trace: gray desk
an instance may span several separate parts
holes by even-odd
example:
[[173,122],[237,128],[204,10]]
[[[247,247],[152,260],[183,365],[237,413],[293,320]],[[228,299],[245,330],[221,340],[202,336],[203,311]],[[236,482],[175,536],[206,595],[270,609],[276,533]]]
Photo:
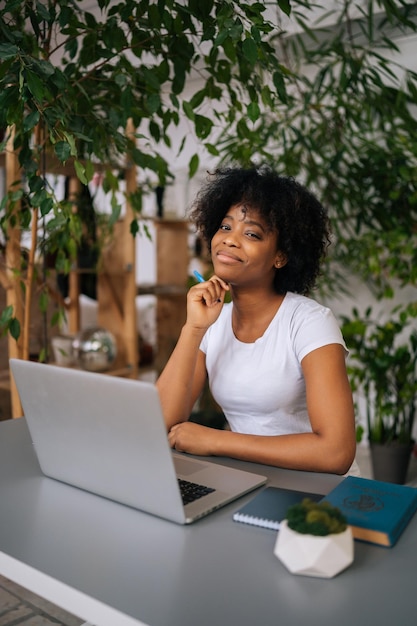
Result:
[[[324,626],[366,626],[370,624],[412,626],[417,623],[417,516],[412,520],[396,547],[388,549],[355,542],[355,563],[336,578],[329,580],[292,576],[273,554],[276,532],[232,522],[232,513],[254,495],[249,495],[188,527],[180,527],[43,477],[34,455],[24,418],[0,423],[0,573],[98,626],[131,626],[143,623],[152,626],[222,626],[238,624],[242,626]],[[222,459],[223,463],[268,473],[272,485],[327,493],[340,479],[334,476],[279,470]]]

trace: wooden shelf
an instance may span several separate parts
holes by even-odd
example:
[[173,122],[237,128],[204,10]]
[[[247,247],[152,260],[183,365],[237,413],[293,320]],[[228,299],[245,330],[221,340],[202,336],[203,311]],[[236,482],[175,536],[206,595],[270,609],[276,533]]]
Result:
[[[157,271],[156,284],[137,286],[135,273],[136,263],[136,242],[130,231],[130,223],[135,217],[128,201],[124,216],[114,227],[114,236],[102,252],[97,277],[98,324],[114,334],[117,344],[117,357],[112,370],[106,373],[111,375],[137,377],[139,373],[139,346],[137,326],[136,295],[154,294],[157,299],[156,311],[157,347],[153,369],[161,372],[175,346],[186,317],[186,300],[189,258],[188,249],[188,221],[179,219],[151,218],[155,225],[156,239],[156,263]],[[81,327],[79,299],[80,274],[86,271],[74,267],[69,276],[69,305],[67,310],[68,332],[75,335]],[[80,183],[75,174],[73,165],[70,161],[64,166],[46,153],[46,171],[69,177],[69,197],[76,199],[80,189]],[[17,154],[0,152],[0,167],[6,168],[6,189],[20,176]],[[13,418],[21,415],[20,403],[16,388],[7,370],[0,375],[0,388],[11,390]],[[137,189],[136,168],[127,164],[123,169],[125,176],[127,197]],[[20,232],[16,232],[7,244],[15,260],[10,263],[11,267],[17,267],[20,256]],[[19,305],[20,283],[16,281],[11,287],[7,287],[7,304]],[[16,347],[17,343],[8,338],[8,357],[24,358]],[[19,319],[24,316],[21,306],[17,313]],[[105,165],[96,164],[98,169],[105,169]]]
[[162,370],[174,349],[186,317],[186,299],[189,261],[188,240],[189,224],[187,220],[161,220],[156,221],[156,255],[157,281],[153,289],[154,293],[157,297],[156,317],[157,333],[157,350],[155,366],[158,371]]
[[[130,223],[134,217],[130,204],[126,201],[125,216],[115,227],[117,244],[116,253],[120,269],[119,276],[112,275],[114,259],[107,249],[103,251],[103,262],[97,273],[98,311],[98,324],[114,334],[117,344],[117,358],[112,371],[113,375],[137,377],[139,349],[136,316],[135,241],[130,232]],[[7,274],[6,305],[12,305],[23,330],[22,321],[25,315],[19,278],[13,274],[13,269],[19,266],[21,254],[21,231],[15,227],[8,235],[5,256],[7,260],[6,267],[12,268]],[[73,163],[70,159],[65,165],[61,163],[47,151],[45,155],[46,172],[69,177],[69,199],[74,202],[74,210],[77,209],[77,198],[82,185],[76,176]],[[68,330],[69,334],[76,334],[80,329],[79,286],[81,270],[74,267],[69,276],[69,305],[67,310]],[[0,166],[6,169],[6,191],[22,176],[16,153],[13,152],[12,138],[8,145],[8,151],[0,154]],[[124,171],[127,198],[137,189],[136,168],[132,166],[127,154],[126,165],[95,164],[98,171],[109,167]],[[13,380],[4,375],[0,380],[0,384],[10,388],[13,418],[22,415],[19,396]],[[21,339],[17,342],[8,337],[8,357],[28,358],[28,353]],[[129,127],[126,133],[130,133],[134,130]],[[24,334],[27,342],[28,333]]]
[[158,296],[181,295],[186,294],[188,290],[186,286],[171,285],[167,284],[167,285],[156,284],[154,285],[139,285],[137,288],[137,295],[154,295]]
[[[120,368],[111,368],[107,370],[103,370],[96,373],[104,374],[110,376],[123,377],[130,377],[134,374],[132,368],[126,367]],[[75,369],[79,370],[84,369],[76,365],[70,365],[72,366],[65,365],[61,365],[57,363],[50,363],[53,365],[60,367],[65,367],[69,369]],[[90,371],[85,369],[84,371]],[[137,372],[134,373],[137,374]]]
[[8,391],[10,391],[11,387],[10,375],[10,371],[8,369],[6,370],[1,370],[0,373],[0,389]]

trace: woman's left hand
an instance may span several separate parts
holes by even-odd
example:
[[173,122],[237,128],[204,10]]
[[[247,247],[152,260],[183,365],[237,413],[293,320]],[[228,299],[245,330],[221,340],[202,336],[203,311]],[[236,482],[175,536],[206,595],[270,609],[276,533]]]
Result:
[[218,437],[220,431],[216,429],[191,422],[183,422],[173,426],[168,434],[168,440],[171,447],[178,451],[196,455],[202,455],[207,456],[213,454],[214,444],[215,437]]

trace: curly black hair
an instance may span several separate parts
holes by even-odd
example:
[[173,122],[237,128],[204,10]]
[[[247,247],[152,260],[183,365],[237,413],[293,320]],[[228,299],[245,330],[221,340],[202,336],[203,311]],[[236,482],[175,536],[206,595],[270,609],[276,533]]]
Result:
[[211,240],[219,228],[226,213],[232,206],[241,203],[258,212],[268,227],[278,232],[278,249],[287,256],[287,264],[276,272],[274,284],[275,290],[280,294],[290,291],[305,295],[314,288],[330,241],[330,226],[326,210],[312,193],[293,178],[281,176],[268,166],[263,166],[258,168],[219,168],[209,175],[208,181],[199,192],[191,207],[190,218],[210,247]]

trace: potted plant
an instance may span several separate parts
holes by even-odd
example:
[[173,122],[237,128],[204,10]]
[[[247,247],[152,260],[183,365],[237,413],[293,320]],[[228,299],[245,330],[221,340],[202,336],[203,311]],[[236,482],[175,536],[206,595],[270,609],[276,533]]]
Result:
[[[289,75],[270,40],[274,28],[263,5],[237,2],[207,3],[143,3],[132,0],[116,3],[106,0],[90,3],[49,0],[33,3],[6,0],[0,4],[0,168],[6,169],[6,192],[0,200],[0,243],[6,250],[0,257],[0,288],[6,290],[6,308],[0,319],[1,330],[9,334],[8,355],[29,359],[32,300],[42,312],[42,346],[36,358],[48,360],[48,301],[59,307],[51,322],[61,320],[66,310],[65,303],[44,279],[45,257],[53,258],[53,267],[61,277],[74,269],[82,244],[83,223],[77,197],[98,175],[111,208],[110,215],[99,214],[112,230],[122,212],[123,188],[131,211],[126,211],[127,233],[138,234],[143,197],[157,181],[161,188],[174,178],[170,157],[162,155],[172,147],[176,158],[195,144],[187,158],[190,179],[199,169],[201,156],[218,159],[226,151],[217,145],[218,126],[245,133],[256,122],[261,110],[274,110],[278,100],[284,99]],[[69,175],[75,189],[63,199],[48,175]],[[31,242],[27,264],[22,266],[21,231],[30,228]],[[277,13],[292,11],[287,0],[278,0]],[[13,416],[22,415],[12,386]],[[123,301],[132,301],[133,288]],[[199,75],[202,81],[188,80]],[[129,339],[127,347],[137,345]],[[134,354],[129,365],[137,360]]]
[[417,330],[410,328],[411,320],[417,316],[417,304],[413,303],[394,308],[386,321],[380,321],[372,318],[372,307],[367,308],[363,316],[354,307],[351,317],[342,316],[342,331],[349,351],[348,372],[353,390],[357,395],[358,401],[362,396],[366,414],[365,421],[370,448],[374,478],[388,482],[405,483],[409,462],[414,445],[413,430],[416,407],[417,387]]
[[286,519],[281,522],[274,550],[275,554],[291,573],[295,574],[329,578],[334,576],[344,570],[353,562],[354,554],[353,536],[344,516],[339,509],[324,501],[318,502],[305,498],[299,503],[288,508]]

